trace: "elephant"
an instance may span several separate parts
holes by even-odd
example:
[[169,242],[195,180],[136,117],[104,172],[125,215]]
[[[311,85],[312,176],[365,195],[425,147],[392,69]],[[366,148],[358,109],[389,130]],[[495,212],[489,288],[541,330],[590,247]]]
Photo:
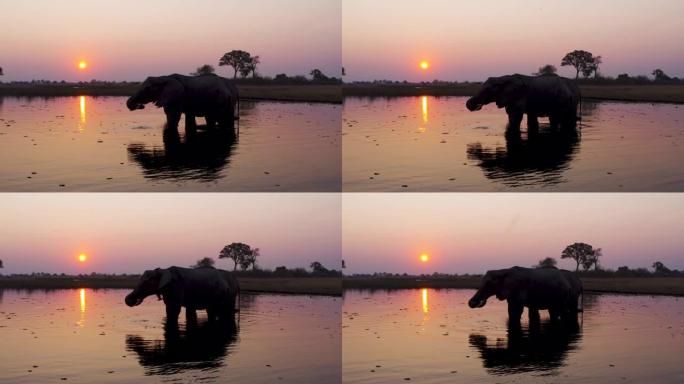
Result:
[[484,105],[494,102],[498,108],[505,108],[509,121],[508,126],[510,130],[519,130],[523,115],[527,113],[527,120],[528,132],[536,132],[538,128],[538,117],[549,117],[551,126],[575,130],[578,119],[578,106],[581,102],[581,93],[574,81],[554,74],[550,74],[538,76],[527,76],[518,74],[488,78],[482,86],[478,93],[467,100],[466,106],[469,111],[479,111]]
[[158,107],[162,107],[166,115],[168,129],[177,130],[181,115],[185,113],[185,131],[192,132],[196,127],[195,117],[205,117],[207,126],[211,127],[218,123],[220,127],[232,128],[239,112],[239,94],[235,85],[229,80],[213,74],[207,74],[196,76],[188,76],[176,74],[165,76],[149,77],[143,82],[137,92],[126,101],[127,108],[132,111],[144,108],[145,104],[152,102]]
[[485,306],[488,298],[494,295],[500,300],[507,300],[508,306],[509,324],[519,324],[524,307],[528,307],[528,312],[530,323],[539,323],[539,310],[548,310],[551,321],[561,320],[570,324],[576,323],[577,319],[579,299],[583,294],[581,281],[572,272],[558,269],[554,267],[533,268],[534,269],[515,266],[511,268],[487,271],[478,290],[468,302],[469,308],[480,308]]
[[125,303],[130,307],[140,305],[146,297],[153,295],[164,301],[166,308],[167,322],[176,323],[182,306],[186,308],[186,318],[188,324],[196,324],[196,310],[206,310],[210,321],[229,318],[235,314],[239,298],[239,285],[236,278],[232,273],[211,267],[187,268],[173,266],[166,269],[159,268],[145,271],[139,280],[135,289],[125,297]]

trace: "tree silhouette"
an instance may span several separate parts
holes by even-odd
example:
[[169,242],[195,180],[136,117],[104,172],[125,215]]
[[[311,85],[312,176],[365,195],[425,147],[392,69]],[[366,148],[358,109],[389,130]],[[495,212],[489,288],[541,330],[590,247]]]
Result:
[[231,243],[230,245],[226,245],[219,253],[219,259],[224,258],[231,259],[234,263],[234,267],[234,272],[239,264],[244,269],[248,268],[251,265],[256,265],[256,258],[259,254],[259,248],[253,249],[248,245],[243,243]]
[[[655,261],[652,266],[654,269],[656,273],[661,273],[666,274],[672,271],[661,262],[659,261]],[[1,262],[0,264],[1,266]]]
[[0,75],[4,75],[2,67],[0,67]]
[[251,73],[253,78],[254,78],[258,77],[256,72],[258,64],[260,64],[260,58],[257,54],[257,56],[251,57],[245,62],[244,66],[240,69],[240,73],[242,77],[246,77]]
[[324,75],[322,71],[318,69],[313,69],[310,73],[310,74],[313,78],[314,81],[325,81],[330,79],[325,75]]
[[208,257],[204,257],[204,258],[198,260],[195,264],[190,267],[194,268],[211,267],[213,267],[215,263],[215,259]]
[[328,273],[329,271],[328,269],[323,266],[320,262],[316,261],[315,261],[310,264],[310,268],[312,268],[313,272],[316,273]]
[[236,78],[238,72],[242,72],[246,66],[246,65],[250,63],[252,59],[250,53],[240,50],[234,50],[224,54],[219,61],[219,66],[229,66],[233,68],[234,72],[233,78]]
[[666,75],[664,71],[660,69],[655,69],[652,73],[653,76],[655,76],[655,80],[658,81],[668,81],[672,79],[667,75]]
[[578,271],[581,264],[587,269],[587,262],[589,266],[594,265],[598,265],[598,257],[601,256],[601,250],[599,249],[594,250],[592,246],[588,244],[584,243],[576,243],[569,245],[563,250],[561,255],[561,259],[569,258],[575,260],[576,264],[576,271]]
[[589,52],[582,50],[576,50],[566,54],[563,58],[561,62],[561,66],[573,66],[576,70],[576,79],[579,78],[579,73],[581,72],[585,73],[585,72],[589,67],[593,63],[594,59],[593,55]]
[[215,68],[212,66],[208,64],[201,65],[203,66],[198,67],[194,73],[190,74],[196,76],[202,75],[211,74],[215,73]]
[[4,266],[2,261],[0,258],[0,268],[4,268]]
[[591,70],[594,74],[594,79],[598,79],[600,74],[599,70],[600,66],[603,62],[602,61],[602,56],[600,55],[595,57],[590,65]]
[[551,257],[547,257],[539,261],[538,264],[534,267],[539,268],[545,268],[556,267],[557,263],[556,259]]
[[536,73],[533,73],[533,75],[545,75],[556,74],[557,72],[557,68],[553,65],[549,64],[543,65],[545,66],[540,67]]

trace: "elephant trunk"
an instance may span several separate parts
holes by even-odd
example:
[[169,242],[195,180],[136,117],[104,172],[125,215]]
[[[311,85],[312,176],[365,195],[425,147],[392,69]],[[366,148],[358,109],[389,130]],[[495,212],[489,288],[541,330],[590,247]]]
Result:
[[144,109],[144,104],[137,101],[135,94],[134,96],[132,96],[128,99],[127,100],[126,104],[129,110],[133,111],[134,110],[140,109]]
[[477,98],[477,96],[473,96],[467,100],[466,105],[467,109],[472,112],[472,111],[476,111],[480,110],[483,106],[483,102],[482,104]]
[[144,298],[139,295],[138,294],[136,290],[135,290],[129,294],[125,297],[125,302],[127,306],[131,307],[139,305],[142,303]]
[[475,294],[468,302],[469,307],[472,308],[479,308],[484,307],[487,301],[487,298],[483,297],[480,291],[479,291],[475,293]]

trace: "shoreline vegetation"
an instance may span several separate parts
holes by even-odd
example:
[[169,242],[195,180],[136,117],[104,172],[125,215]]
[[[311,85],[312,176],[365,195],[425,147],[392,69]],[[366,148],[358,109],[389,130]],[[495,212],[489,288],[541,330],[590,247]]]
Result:
[[[10,83],[0,83],[0,96],[31,97],[84,96],[132,96],[141,84],[136,82],[95,82],[79,83],[45,82],[14,82]],[[246,82],[237,80],[236,84],[242,100],[263,100],[332,103],[342,103],[342,92],[339,85],[331,84],[308,83],[296,84],[281,84],[265,82]]]
[[[105,277],[77,276],[42,276],[16,275],[14,276],[0,276],[0,289],[67,289],[82,288],[105,289],[134,289],[139,279],[140,275],[112,275]],[[263,277],[237,276],[242,292],[261,293],[295,294],[341,296],[342,291],[342,280],[338,277]]]
[[[684,277],[679,276],[673,277],[585,277],[580,275],[585,292],[636,294],[684,296]],[[429,288],[442,289],[448,288],[463,289],[479,289],[482,276],[476,275],[469,276],[447,277],[418,277],[414,276],[382,277],[363,276],[343,277],[343,289],[374,290],[409,289]]]
[[[399,83],[379,82],[377,83],[360,83],[344,84],[342,92],[345,97],[351,96],[360,97],[390,97],[413,96],[474,96],[480,88],[481,83]],[[584,84],[580,82],[579,86],[584,100],[630,101],[635,102],[684,103],[684,84]]]

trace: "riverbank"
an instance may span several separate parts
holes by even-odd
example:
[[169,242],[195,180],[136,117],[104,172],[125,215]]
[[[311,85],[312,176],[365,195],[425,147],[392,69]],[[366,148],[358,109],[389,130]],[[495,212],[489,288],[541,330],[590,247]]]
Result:
[[[237,277],[243,292],[298,294],[325,295],[341,295],[342,287],[341,279],[336,277],[289,277],[285,278],[277,277],[265,277],[261,278],[251,277]],[[0,277],[0,288],[23,289],[63,289],[84,288],[105,289],[103,288],[134,289],[140,276],[126,276],[105,278],[99,277],[94,278],[88,277]]]
[[[586,292],[618,293],[665,295],[684,296],[684,277],[614,277],[598,278],[593,277],[589,278],[581,278]],[[464,276],[462,277],[440,278],[382,277],[345,277],[342,284],[344,289],[367,289],[372,290],[393,289],[443,288],[478,289],[481,283],[481,276]]]
[[[684,85],[678,84],[650,84],[646,85],[579,85],[584,99],[598,100],[675,103],[684,103]],[[477,93],[482,85],[478,83],[465,83],[461,84],[439,85],[395,84],[344,84],[343,89],[343,96],[376,97],[425,96],[472,96]]]
[[[140,84],[136,83],[86,84],[55,83],[45,84],[22,84],[0,83],[0,96],[48,97],[65,96],[130,96],[136,92]],[[341,103],[342,99],[341,87],[337,85],[306,84],[300,85],[284,85],[264,84],[260,85],[246,84],[237,84],[242,99],[249,100],[265,100],[310,102]]]

